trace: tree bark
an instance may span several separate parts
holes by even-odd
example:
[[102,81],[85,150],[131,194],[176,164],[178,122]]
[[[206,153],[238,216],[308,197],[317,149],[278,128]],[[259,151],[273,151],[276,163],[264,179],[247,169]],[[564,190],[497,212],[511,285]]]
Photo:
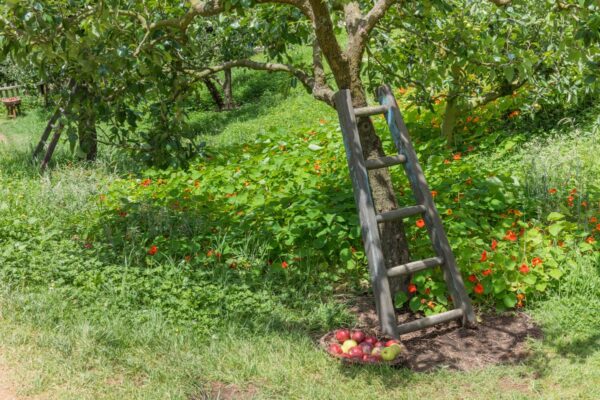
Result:
[[96,114],[94,110],[93,96],[88,89],[82,86],[79,91],[79,101],[81,102],[79,110],[78,121],[79,148],[83,154],[84,152],[86,161],[96,161],[98,150],[98,146],[96,124]]
[[232,77],[232,72],[231,68],[226,68],[224,71],[224,85],[223,85],[225,101],[225,110],[233,110],[235,107],[235,103],[233,97],[233,91],[232,84],[233,86]]
[[218,89],[212,80],[211,80],[209,76],[208,78],[203,78],[203,82],[207,88],[213,100],[217,107],[218,111],[222,111],[224,109],[225,105],[225,104],[221,95]]
[[455,93],[450,93],[447,98],[444,114],[443,120],[441,126],[441,130],[442,136],[446,139],[448,144],[452,145],[454,138],[454,131],[456,126],[457,120],[459,113],[458,98]]

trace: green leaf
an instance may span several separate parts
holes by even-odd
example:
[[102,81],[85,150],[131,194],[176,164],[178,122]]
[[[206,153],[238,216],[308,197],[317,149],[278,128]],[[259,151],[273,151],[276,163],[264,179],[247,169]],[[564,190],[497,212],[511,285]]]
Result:
[[547,216],[547,220],[550,221],[558,221],[563,219],[566,217],[562,214],[557,212],[552,212]]
[[408,296],[403,292],[401,291],[397,293],[395,297],[395,306],[397,307],[401,306],[408,300]]
[[507,293],[503,298],[503,302],[506,307],[510,308],[514,308],[517,303],[517,298],[515,294],[513,293]]
[[548,230],[551,235],[555,237],[558,236],[563,229],[564,227],[561,221],[548,227]]

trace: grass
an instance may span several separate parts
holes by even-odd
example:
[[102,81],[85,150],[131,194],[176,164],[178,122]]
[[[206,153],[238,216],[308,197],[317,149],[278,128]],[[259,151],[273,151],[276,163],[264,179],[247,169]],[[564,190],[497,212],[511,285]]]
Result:
[[[600,258],[576,258],[558,288],[530,305],[529,311],[544,328],[545,340],[532,344],[533,358],[520,365],[497,366],[466,373],[444,370],[423,374],[398,369],[344,367],[332,361],[314,345],[314,335],[352,321],[334,298],[321,297],[310,288],[286,297],[273,293],[265,282],[234,281],[227,275],[206,277],[216,289],[231,288],[248,302],[248,310],[220,310],[218,328],[206,332],[193,323],[173,324],[163,310],[148,301],[144,307],[128,305],[136,290],[152,296],[153,290],[176,291],[178,286],[159,287],[176,281],[181,267],[175,260],[165,260],[156,266],[133,269],[127,254],[115,254],[94,261],[73,237],[61,237],[66,232],[83,235],[95,217],[96,199],[109,183],[124,173],[109,153],[96,166],[71,164],[67,151],[62,149],[50,174],[40,176],[28,159],[28,148],[44,126],[43,115],[32,111],[26,117],[13,121],[0,120],[0,131],[8,140],[0,146],[0,258],[9,259],[11,252],[28,256],[0,267],[0,350],[17,377],[19,395],[58,399],[158,399],[219,398],[218,391],[229,392],[237,390],[236,398],[281,399],[355,399],[478,398],[525,399],[599,398],[600,388]],[[252,139],[262,131],[282,130],[294,132],[296,126],[316,126],[320,118],[333,119],[333,113],[297,90],[285,98],[276,84],[270,93],[243,104],[240,112],[191,114],[191,120],[212,147],[222,147]],[[581,170],[584,185],[598,185],[598,133],[593,124],[584,124],[580,130],[548,140],[530,140],[506,161],[506,166],[530,160],[533,153],[538,161],[523,178],[525,186],[541,196],[546,185],[560,185],[564,171]],[[34,286],[12,278],[17,274],[40,270],[47,265],[48,275],[29,275]],[[494,151],[481,155],[481,163],[494,159]],[[180,307],[174,295],[171,310]],[[149,283],[149,291],[135,285]],[[92,300],[84,298],[80,293],[94,295]],[[248,252],[257,250],[249,241]],[[269,312],[260,312],[261,302]]]

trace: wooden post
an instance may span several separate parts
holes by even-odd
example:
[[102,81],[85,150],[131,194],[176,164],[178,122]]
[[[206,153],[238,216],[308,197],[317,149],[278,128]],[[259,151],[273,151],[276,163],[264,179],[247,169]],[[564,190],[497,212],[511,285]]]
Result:
[[50,134],[53,129],[56,122],[61,114],[61,109],[57,108],[55,112],[52,116],[47,125],[34,151],[32,156],[35,160],[39,154],[43,149]]
[[363,243],[367,257],[379,320],[383,334],[398,338],[397,320],[393,304],[379,232],[374,205],[369,184],[368,175],[364,159],[350,92],[349,90],[341,90],[333,97],[338,113],[343,135],[343,139],[346,150],[347,160],[351,178],[353,182],[355,203],[359,213]]
[[61,121],[56,129],[53,137],[45,154],[44,158],[40,167],[42,173],[47,167],[47,166],[51,159],[60,138],[62,131],[64,127],[63,123]]
[[463,309],[463,325],[475,325],[475,317],[470,300],[467,294],[451,248],[444,230],[443,225],[436,208],[422,169],[418,161],[416,153],[411,143],[408,131],[391,90],[388,86],[382,86],[378,91],[379,102],[383,105],[389,107],[386,116],[386,120],[399,153],[407,157],[404,164],[405,172],[409,179],[416,202],[425,207],[424,217],[431,242],[438,256],[443,258],[444,262],[443,271],[445,281],[452,295],[456,307]]

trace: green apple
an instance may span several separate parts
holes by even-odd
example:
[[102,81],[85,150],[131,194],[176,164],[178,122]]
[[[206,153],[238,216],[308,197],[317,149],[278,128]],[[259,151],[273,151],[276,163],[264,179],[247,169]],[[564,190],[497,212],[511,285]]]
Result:
[[342,350],[344,353],[348,353],[350,349],[357,346],[358,345],[356,341],[352,340],[346,340],[342,345]]
[[385,361],[390,361],[394,360],[398,353],[397,354],[396,350],[390,347],[388,347],[381,350],[381,358]]

